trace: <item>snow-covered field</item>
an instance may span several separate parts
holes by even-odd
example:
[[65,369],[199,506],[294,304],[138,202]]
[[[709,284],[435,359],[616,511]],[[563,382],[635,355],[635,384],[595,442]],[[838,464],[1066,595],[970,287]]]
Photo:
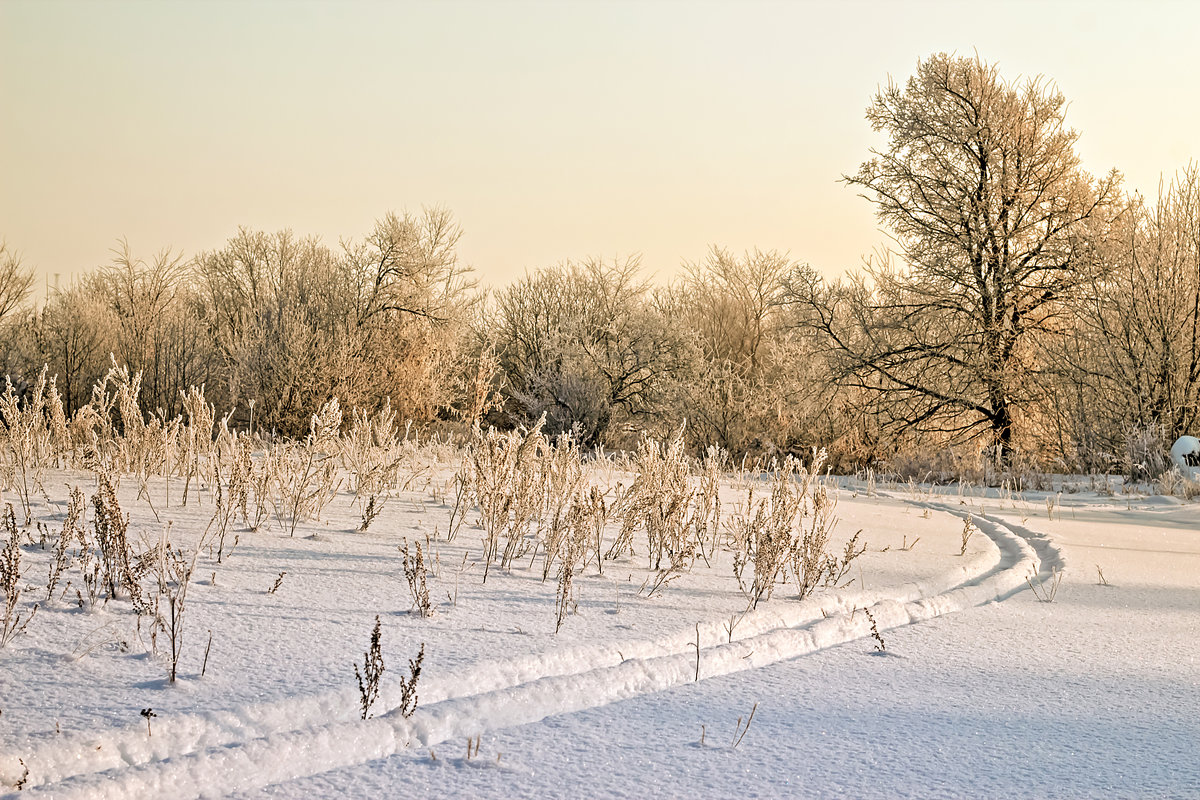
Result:
[[[840,482],[834,550],[858,529],[867,546],[843,588],[822,590],[800,602],[786,583],[750,612],[725,549],[649,597],[645,540],[635,539],[636,556],[584,565],[574,584],[574,608],[556,634],[555,573],[543,582],[541,559],[529,553],[512,569],[482,574],[482,533],[473,514],[448,542],[450,464],[440,464],[387,502],[367,531],[358,531],[363,507],[344,491],[293,536],[274,523],[253,532],[236,525],[237,546],[220,563],[202,551],[188,595],[178,681],[168,682],[164,638],[122,600],[80,609],[75,568],[45,601],[51,551],[29,543],[22,547],[23,607],[42,602],[26,631],[0,651],[0,787],[22,797],[700,797],[1200,797],[1200,542],[1196,506],[1169,498],[1081,493],[975,494]],[[128,479],[118,492],[133,538],[152,544],[168,522],[173,545],[193,548],[214,512],[207,492],[181,507],[182,480],[152,484],[158,518]],[[398,546],[420,541],[433,558],[428,580],[433,615],[414,614]],[[363,721],[356,680],[378,614],[385,665],[381,695]],[[86,472],[55,472],[44,478],[53,502],[38,501],[34,516],[56,532],[70,484],[94,495],[96,480]],[[416,712],[400,713],[400,686],[424,644]],[[721,487],[727,518],[745,496],[745,480],[729,476]],[[1049,592],[1060,568],[1064,577],[1052,602],[1040,602],[1027,580]],[[966,514],[977,528],[960,556]],[[626,475],[594,473],[607,488]]]

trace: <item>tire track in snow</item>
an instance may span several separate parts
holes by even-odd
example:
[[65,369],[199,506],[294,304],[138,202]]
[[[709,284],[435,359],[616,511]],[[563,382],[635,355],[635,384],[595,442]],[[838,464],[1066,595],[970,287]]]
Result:
[[[116,732],[103,759],[71,747],[53,747],[29,757],[31,789],[21,795],[88,798],[201,797],[245,791],[393,755],[415,745],[422,748],[500,728],[535,722],[550,716],[579,711],[689,683],[695,678],[694,629],[661,639],[573,649],[477,666],[467,672],[474,680],[460,676],[421,688],[426,701],[408,720],[394,710],[366,722],[352,716],[355,698],[340,694],[246,710],[181,719],[169,735],[145,740],[134,730]],[[754,613],[743,620],[731,642],[721,620],[700,624],[702,679],[760,667],[868,636],[871,624],[861,609],[869,606],[879,630],[887,630],[1008,597],[1026,587],[1026,579],[1062,562],[1061,553],[1041,534],[985,517],[974,517],[976,525],[998,548],[928,582],[907,584],[888,591],[844,593]],[[959,509],[937,503],[912,503],[958,516]]]

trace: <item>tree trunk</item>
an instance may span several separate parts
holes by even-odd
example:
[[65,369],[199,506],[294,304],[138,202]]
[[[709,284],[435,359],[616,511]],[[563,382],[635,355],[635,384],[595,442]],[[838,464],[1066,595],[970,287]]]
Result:
[[992,402],[993,414],[990,421],[997,449],[995,461],[997,469],[1004,471],[1012,466],[1012,443],[1013,439],[1012,420],[1012,410],[1008,398],[1001,392],[994,394]]

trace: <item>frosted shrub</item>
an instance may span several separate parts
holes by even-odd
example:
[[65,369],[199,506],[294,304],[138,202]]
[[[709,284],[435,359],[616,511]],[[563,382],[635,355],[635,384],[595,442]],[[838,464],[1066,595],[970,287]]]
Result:
[[560,435],[542,461],[544,509],[541,514],[538,529],[539,543],[543,550],[543,582],[547,579],[551,571],[553,562],[558,558],[570,531],[569,513],[579,501],[575,494],[584,480],[584,471],[578,446],[569,436]]
[[1160,424],[1152,422],[1147,424],[1128,426],[1123,432],[1124,445],[1123,464],[1125,474],[1132,481],[1152,481],[1171,469],[1171,463],[1168,454],[1171,439],[1167,430]]
[[[544,494],[541,464],[549,445],[540,432],[545,420],[543,416],[531,431],[523,434],[519,432],[501,433],[493,429],[478,435],[467,447],[462,466],[463,481],[471,497],[480,510],[480,521],[484,530],[484,583],[491,566],[499,557],[502,568],[509,566],[514,558],[523,553],[524,541],[530,524],[541,511]],[[499,549],[502,536],[505,542],[503,553]]]
[[281,527],[286,516],[289,535],[294,536],[297,525],[304,520],[319,518],[321,510],[336,492],[336,468],[335,455],[339,450],[339,431],[342,415],[337,398],[332,398],[310,419],[310,431],[303,442],[282,448],[283,457],[274,463],[278,470],[276,477],[276,511]]
[[[769,599],[776,583],[783,575],[790,559],[802,543],[795,529],[795,522],[803,507],[810,484],[809,475],[790,457],[775,470],[770,496],[755,503],[751,494],[747,501],[747,512],[733,522],[736,549],[734,560],[735,576],[750,598],[751,606],[755,607],[761,599]],[[751,565],[753,573],[747,588],[742,575],[745,565]],[[801,473],[801,480],[797,481],[797,471]]]
[[645,436],[639,444],[635,463],[638,471],[636,480],[622,500],[620,511],[623,517],[621,532],[606,556],[611,559],[627,551],[632,552],[633,533],[640,527],[646,533],[650,569],[661,570],[665,558],[668,568],[679,570],[689,567],[695,552],[694,526],[689,525],[689,506],[693,493],[688,477],[688,460],[684,450],[682,427],[667,445]]

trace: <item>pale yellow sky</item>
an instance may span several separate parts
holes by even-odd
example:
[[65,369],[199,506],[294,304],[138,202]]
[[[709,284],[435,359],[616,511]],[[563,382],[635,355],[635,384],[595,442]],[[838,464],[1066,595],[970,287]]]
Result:
[[862,117],[872,91],[890,75],[906,79],[918,59],[938,50],[979,53],[1009,76],[1045,74],[1067,95],[1086,167],[1097,173],[1117,166],[1131,187],[1154,194],[1159,178],[1200,157],[1199,3],[1177,2],[371,2],[76,2],[0,0],[0,235],[43,275],[68,276],[105,261],[120,236],[144,257],[167,246],[191,254],[221,246],[240,226],[320,235],[329,242],[364,234],[383,213],[440,204],[453,212],[465,231],[459,253],[485,284],[503,284],[527,270],[573,258],[642,254],[645,267],[666,278],[709,247],[780,249],[831,274],[853,266],[882,242],[869,204],[837,180],[864,159],[875,138]]

